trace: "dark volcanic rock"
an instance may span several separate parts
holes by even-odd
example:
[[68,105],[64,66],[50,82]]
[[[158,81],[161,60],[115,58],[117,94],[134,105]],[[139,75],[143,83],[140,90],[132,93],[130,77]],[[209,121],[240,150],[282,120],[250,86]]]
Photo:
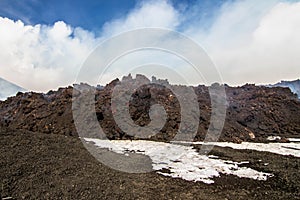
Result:
[[[274,135],[278,135],[282,137],[299,137],[300,129],[300,103],[297,99],[296,95],[292,94],[288,88],[267,88],[267,87],[251,85],[248,84],[241,87],[234,88],[230,87],[226,88],[229,105],[226,122],[230,123],[245,133],[244,135],[249,137],[249,133],[253,133],[256,137],[256,140],[265,139],[266,136]],[[227,126],[225,125],[224,133]]]
[[282,81],[273,85],[266,85],[269,87],[282,87],[289,88],[293,93],[297,94],[297,95],[300,100],[300,79],[292,81]]
[[72,104],[72,87],[66,88],[61,88],[57,91],[51,91],[46,94],[35,93],[33,92],[23,93],[19,93],[14,97],[10,97],[5,101],[0,103],[1,111],[0,110],[1,115],[0,122],[1,126],[12,127],[18,129],[23,129],[35,132],[49,133],[65,135],[77,135],[73,121],[71,106]]
[[[231,141],[235,142],[248,141],[257,141],[264,142],[268,136],[295,137],[300,137],[300,102],[294,94],[287,88],[257,86],[248,84],[240,87],[233,87],[225,86],[227,97],[227,111],[225,124],[219,141]],[[80,98],[81,91],[68,86],[68,88],[61,88],[57,91],[51,91],[46,94],[41,94],[32,92],[24,93],[19,93],[14,97],[10,97],[6,101],[0,102],[0,126],[27,130],[35,132],[77,136],[72,113],[72,98]],[[181,122],[180,105],[176,97],[169,88],[163,86],[149,81],[150,84],[140,87],[132,94],[130,102],[128,102],[130,115],[136,125],[143,127],[150,123],[149,111],[151,106],[158,103],[166,110],[167,118],[166,122],[162,129],[157,131],[159,133],[148,138],[155,140],[170,141],[177,133]],[[85,84],[77,85],[75,87],[90,89],[95,92],[95,115],[106,135],[110,139],[134,139],[134,134],[125,132],[118,127],[113,117],[113,113],[117,111],[111,105],[111,97],[114,87],[121,82],[117,79],[104,87],[97,87],[95,88]],[[208,91],[208,87],[199,85],[193,88],[198,98],[199,107],[194,109],[200,109],[200,114],[198,132],[195,138],[198,141],[204,139],[209,128],[212,109],[210,96]],[[126,77],[126,81],[137,81],[130,77]],[[85,118],[93,117],[87,112]],[[187,86],[169,86],[185,88]],[[189,132],[189,126],[185,130]],[[165,80],[164,84],[168,84]]]

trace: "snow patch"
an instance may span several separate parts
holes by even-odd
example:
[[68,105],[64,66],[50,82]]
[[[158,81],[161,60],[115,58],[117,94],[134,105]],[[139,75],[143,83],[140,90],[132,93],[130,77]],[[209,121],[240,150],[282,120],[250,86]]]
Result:
[[288,138],[288,141],[293,142],[300,142],[300,138]]
[[[218,157],[214,156],[201,155],[191,146],[160,142],[137,140],[132,141],[122,140],[116,140],[112,141],[89,138],[84,138],[85,141],[94,143],[98,147],[108,149],[116,153],[125,154],[129,151],[149,156],[152,160],[152,166],[153,170],[157,170],[157,173],[167,176],[184,179],[190,181],[200,181],[209,184],[214,183],[213,178],[221,175],[222,174],[231,174],[239,177],[250,178],[258,180],[265,180],[273,174],[260,172],[246,167],[242,167],[238,166],[249,162],[240,162],[242,163],[218,159]],[[170,173],[165,173],[163,169],[167,169]]]
[[247,149],[252,150],[269,152],[277,154],[286,155],[292,155],[296,157],[300,157],[300,143],[259,143],[247,142],[243,142],[240,144],[233,143],[227,142],[192,142],[176,141],[176,143],[189,144],[213,145],[221,147],[230,147],[234,149]]
[[272,141],[279,140],[282,138],[279,136],[269,136],[268,135],[267,140]]

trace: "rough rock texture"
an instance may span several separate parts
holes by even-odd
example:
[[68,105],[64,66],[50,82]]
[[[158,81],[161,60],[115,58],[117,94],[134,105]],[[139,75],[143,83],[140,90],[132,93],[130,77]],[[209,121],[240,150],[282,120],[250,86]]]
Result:
[[290,89],[293,93],[297,94],[297,95],[300,100],[300,79],[292,81],[282,81],[273,85],[268,85],[268,87],[285,87]]
[[[87,109],[86,114],[83,118],[87,119],[86,124],[88,125],[91,118],[96,116],[102,128],[109,139],[123,139],[134,138],[134,133],[126,133],[114,122],[113,113],[117,112],[111,105],[111,95],[114,87],[121,82],[117,79],[103,87],[92,87],[85,84],[75,85],[75,90],[73,96],[73,87],[61,88],[56,91],[50,91],[46,94],[41,94],[32,92],[26,93],[18,93],[15,97],[11,97],[4,101],[0,102],[0,126],[50,134],[70,135],[74,136],[78,136],[74,123],[72,111],[72,98],[81,98],[82,94],[82,88],[91,89],[95,92],[95,112],[93,117]],[[246,84],[240,87],[230,87],[225,85],[227,100],[226,104],[227,108],[226,119],[219,141],[231,141],[235,142],[248,141],[255,141],[264,142],[268,136],[295,137],[300,137],[300,102],[294,94],[287,88],[274,87],[274,88]],[[153,105],[158,103],[162,105],[166,111],[167,116],[167,120],[165,124],[158,134],[149,136],[150,139],[157,140],[169,141],[176,135],[181,122],[180,105],[176,97],[169,88],[149,81],[150,84],[141,87],[133,93],[131,100],[128,104],[131,117],[137,125],[142,127],[150,123],[149,108]],[[210,125],[211,111],[211,100],[208,87],[200,85],[193,88],[198,97],[199,107],[193,109],[200,109],[200,114],[198,131],[195,140],[204,140]],[[128,76],[126,80],[133,82],[139,81]],[[187,86],[170,86],[184,89]],[[189,131],[192,127],[186,127],[185,131]],[[138,78],[145,78],[141,76]]]

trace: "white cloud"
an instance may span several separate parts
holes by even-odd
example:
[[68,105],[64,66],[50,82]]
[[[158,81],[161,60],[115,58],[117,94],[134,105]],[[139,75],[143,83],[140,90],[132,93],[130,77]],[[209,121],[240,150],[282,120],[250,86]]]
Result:
[[105,24],[102,34],[96,37],[91,33],[80,28],[73,28],[61,21],[57,22],[52,26],[41,25],[39,24],[34,26],[26,25],[21,21],[15,21],[5,18],[0,17],[0,44],[1,48],[0,57],[0,77],[28,89],[39,91],[45,91],[59,87],[68,85],[74,82],[82,64],[93,49],[100,41],[115,34],[128,30],[141,27],[161,27],[174,28],[178,23],[178,12],[166,1],[148,1],[140,4],[127,15],[123,18],[114,20]]
[[[63,22],[57,22],[53,25],[26,25],[22,22],[0,17],[0,77],[28,89],[39,91],[45,91],[72,84],[76,78],[81,65],[95,46],[106,38],[128,30],[144,27],[162,27],[176,30],[180,27],[190,27],[182,31],[204,47],[217,65],[224,81],[230,84],[242,84],[246,82],[266,83],[275,82],[281,79],[294,79],[300,77],[300,60],[298,55],[300,51],[300,2],[279,2],[279,0],[262,1],[254,0],[242,0],[225,2],[218,11],[209,27],[204,29],[197,21],[197,16],[194,21],[188,17],[189,13],[182,10],[176,10],[169,1],[144,1],[140,3],[124,17],[107,22],[103,27],[101,35],[97,36],[79,27],[72,27]],[[188,24],[183,20],[189,18]],[[193,11],[193,15],[198,13]],[[203,12],[198,14],[202,16]]]
[[117,34],[121,32],[128,31],[133,29],[149,27],[161,27],[165,28],[174,29],[179,25],[180,21],[180,13],[167,1],[149,0],[151,1],[143,1],[134,9],[126,16],[123,18],[114,20],[105,24],[103,34],[107,36],[111,36]]
[[[50,89],[56,88],[61,85],[67,85],[73,82],[76,74],[81,64],[97,41],[91,34],[81,29],[74,29],[62,22],[56,22],[53,26],[35,25],[36,26],[25,25],[20,21],[15,22],[9,19],[0,17],[0,45],[2,49],[0,53],[0,71],[1,77],[6,79],[23,87],[34,90],[43,91]],[[74,37],[70,36],[74,33]]]
[[258,83],[267,83],[276,82],[283,79],[295,79],[300,77],[300,60],[297,58],[300,46],[299,40],[300,30],[300,2],[295,2],[261,1],[254,1],[246,0],[224,4],[220,11],[219,15],[209,30],[189,30],[188,34],[197,39],[206,49],[217,65],[220,71],[224,81],[230,84],[243,84],[247,82]]

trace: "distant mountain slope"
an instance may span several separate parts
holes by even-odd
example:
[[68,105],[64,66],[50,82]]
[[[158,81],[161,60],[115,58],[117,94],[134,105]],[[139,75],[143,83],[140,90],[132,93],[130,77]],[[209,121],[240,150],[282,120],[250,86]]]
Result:
[[292,81],[282,81],[273,85],[267,85],[270,87],[286,87],[290,88],[290,89],[293,93],[297,94],[297,95],[300,100],[300,79]]
[[25,89],[18,86],[5,80],[1,78],[0,79],[0,100],[5,100],[7,97],[15,95],[17,92],[21,91],[25,91]]

